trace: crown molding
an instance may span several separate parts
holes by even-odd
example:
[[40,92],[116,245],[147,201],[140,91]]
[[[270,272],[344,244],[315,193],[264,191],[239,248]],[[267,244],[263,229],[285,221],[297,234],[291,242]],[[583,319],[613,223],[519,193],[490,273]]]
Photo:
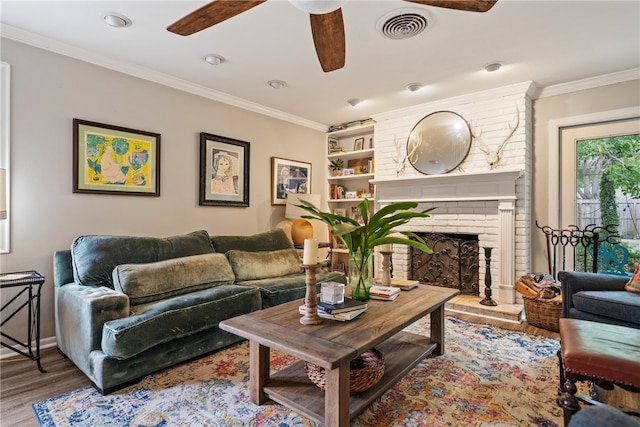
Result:
[[323,132],[327,131],[328,125],[316,122],[278,110],[218,91],[214,90],[143,67],[137,66],[100,55],[17,28],[9,25],[3,24],[0,28],[0,36],[15,41],[106,68],[196,95],[246,110]]
[[537,99],[565,94],[609,85],[619,83],[640,79],[640,68],[627,70],[588,78],[565,83],[545,87],[540,89],[536,98]]

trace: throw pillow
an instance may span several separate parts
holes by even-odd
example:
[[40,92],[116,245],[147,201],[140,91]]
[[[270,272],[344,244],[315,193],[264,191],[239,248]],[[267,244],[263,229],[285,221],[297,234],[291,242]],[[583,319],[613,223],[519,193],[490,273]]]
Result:
[[632,292],[640,294],[640,262],[638,262],[635,267],[635,270],[633,275],[627,283],[625,287],[626,290]]
[[297,251],[292,248],[273,251],[251,252],[232,250],[227,253],[227,257],[235,275],[237,281],[254,280],[264,279],[289,275],[302,272],[301,261]]
[[116,267],[112,273],[115,289],[129,296],[131,305],[142,304],[221,285],[234,283],[234,276],[225,255],[213,253],[177,258],[153,263],[137,264],[123,264]]

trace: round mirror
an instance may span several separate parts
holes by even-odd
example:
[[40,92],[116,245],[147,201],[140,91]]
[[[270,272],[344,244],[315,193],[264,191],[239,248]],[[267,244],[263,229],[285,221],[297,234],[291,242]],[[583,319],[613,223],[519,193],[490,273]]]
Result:
[[414,168],[424,174],[440,174],[447,173],[459,166],[468,154],[471,143],[471,132],[468,124],[464,118],[456,113],[448,111],[437,111],[426,116],[415,125],[409,136],[407,144],[407,158]]

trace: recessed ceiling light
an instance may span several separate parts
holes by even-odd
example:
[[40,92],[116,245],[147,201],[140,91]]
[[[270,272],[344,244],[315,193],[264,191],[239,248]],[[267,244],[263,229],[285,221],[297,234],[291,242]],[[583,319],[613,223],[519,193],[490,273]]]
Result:
[[125,16],[118,14],[112,13],[108,13],[103,16],[105,21],[109,26],[117,28],[121,28],[126,27],[131,25],[131,20]]
[[213,54],[209,55],[208,55],[203,58],[206,62],[212,65],[218,65],[224,62],[225,62],[225,58],[219,55]]
[[362,102],[362,100],[358,99],[351,99],[347,100],[347,103],[353,107],[354,107]]
[[413,92],[420,90],[423,86],[421,83],[411,83],[405,86],[405,87],[408,91]]
[[499,70],[503,65],[501,62],[493,62],[484,66],[484,69],[488,72],[494,72]]
[[287,86],[287,83],[281,80],[271,80],[266,83],[269,85],[269,86],[277,90]]

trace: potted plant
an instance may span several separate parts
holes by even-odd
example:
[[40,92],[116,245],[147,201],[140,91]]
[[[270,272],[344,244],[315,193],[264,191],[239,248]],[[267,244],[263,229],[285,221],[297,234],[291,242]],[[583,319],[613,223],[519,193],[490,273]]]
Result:
[[336,159],[331,161],[330,163],[330,167],[332,175],[333,176],[340,176],[344,165],[344,161],[342,159],[338,158]]
[[303,204],[297,206],[309,212],[303,218],[320,220],[329,226],[332,235],[340,239],[349,252],[349,285],[351,289],[353,299],[365,301],[369,300],[369,290],[372,285],[372,256],[375,246],[386,244],[402,244],[417,248],[427,253],[432,253],[431,249],[427,247],[423,239],[411,232],[396,232],[395,228],[406,223],[413,218],[428,218],[428,213],[435,208],[419,211],[414,211],[418,204],[414,202],[400,202],[387,205],[370,215],[370,203],[368,199],[364,199],[356,206],[362,218],[360,223],[354,219],[348,217],[321,211],[312,204],[303,200],[299,201]]

